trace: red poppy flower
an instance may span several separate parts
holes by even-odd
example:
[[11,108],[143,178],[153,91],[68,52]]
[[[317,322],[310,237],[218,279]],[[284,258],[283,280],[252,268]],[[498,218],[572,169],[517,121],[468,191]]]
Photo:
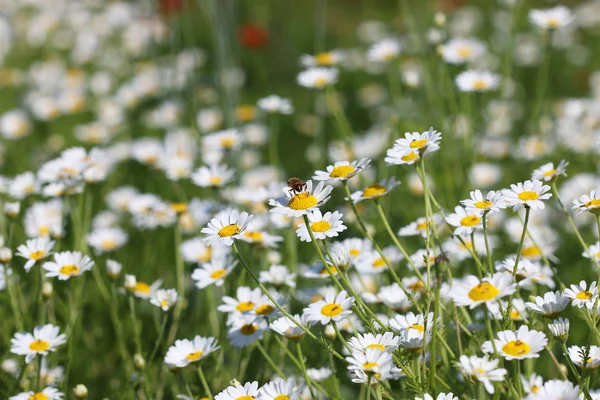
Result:
[[263,47],[268,41],[268,31],[261,26],[253,23],[248,23],[243,25],[238,28],[238,39],[241,44],[249,48],[253,49],[257,49]]

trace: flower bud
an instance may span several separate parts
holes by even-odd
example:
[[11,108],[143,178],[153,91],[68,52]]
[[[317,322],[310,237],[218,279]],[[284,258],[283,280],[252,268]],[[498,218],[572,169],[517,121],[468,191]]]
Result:
[[125,275],[124,287],[128,290],[131,291],[135,290],[136,284],[137,284],[137,280],[135,276],[133,275],[127,275],[129,274]]
[[336,337],[336,333],[334,327],[330,324],[328,324],[325,328],[324,332],[326,336],[330,338],[330,339],[334,339]]
[[88,391],[85,385],[82,384],[78,384],[73,390],[73,392],[74,396],[78,399],[83,399],[87,398],[88,394]]
[[444,13],[439,12],[437,13],[436,13],[434,18],[436,25],[440,26],[444,26],[446,23],[447,19]]
[[42,295],[46,298],[50,298],[53,294],[53,285],[49,282],[44,282],[43,286],[42,287]]
[[6,202],[4,205],[4,215],[9,218],[14,218],[19,214],[20,210],[20,203],[18,202]]
[[139,370],[143,370],[145,367],[145,361],[141,354],[135,354],[134,357],[134,364],[135,368]]
[[7,263],[11,261],[12,259],[12,251],[11,249],[7,247],[2,247],[4,248],[0,248],[0,262],[5,263]]
[[[106,264],[107,274],[109,278],[114,280],[115,279],[119,276],[122,270],[122,264],[116,261],[109,259],[106,262]],[[128,284],[127,279],[124,286],[128,289],[127,282]],[[133,286],[134,288],[135,286],[135,282]]]

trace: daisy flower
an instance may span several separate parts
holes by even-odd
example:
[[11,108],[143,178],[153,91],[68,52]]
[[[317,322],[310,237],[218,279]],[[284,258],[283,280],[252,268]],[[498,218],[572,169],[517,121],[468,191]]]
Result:
[[378,253],[380,252],[374,250],[363,253],[354,260],[353,264],[360,273],[365,274],[379,274],[387,270],[388,264],[392,265],[400,261],[405,257],[394,247],[390,246],[382,250],[385,259]]
[[204,243],[208,246],[221,245],[232,246],[235,239],[239,239],[242,233],[246,228],[252,216],[245,212],[241,212],[241,213],[234,209],[235,210],[221,212],[215,216],[201,232],[209,235],[204,239]]
[[[592,369],[600,366],[600,347],[594,345],[590,346],[589,351],[583,346],[577,346],[576,345],[568,347],[568,353],[569,357],[574,364],[580,368],[584,368],[584,363],[586,368]],[[587,355],[587,360],[584,359]]]
[[290,100],[276,95],[271,95],[266,97],[259,99],[257,103],[258,108],[267,113],[277,113],[287,115],[292,114],[294,110]]
[[182,368],[192,363],[197,362],[203,359],[220,348],[216,339],[212,337],[202,337],[198,335],[192,340],[184,339],[175,341],[174,345],[169,348],[164,359],[164,363],[171,368]]
[[10,397],[9,400],[62,400],[64,395],[64,394],[60,392],[57,388],[53,387],[47,387],[39,392],[32,392],[34,391],[24,392]]
[[59,280],[67,280],[73,277],[81,275],[82,273],[91,269],[94,265],[94,261],[86,255],[84,255],[80,252],[64,251],[66,252],[56,253],[54,255],[54,261],[44,262],[43,267],[47,272],[45,277],[58,277]]
[[49,256],[56,243],[47,237],[40,237],[33,239],[27,240],[26,244],[18,246],[16,255],[28,259],[24,266],[26,272],[29,272],[36,262]]
[[[270,329],[287,338],[294,341],[298,341],[305,336],[306,332],[287,317],[280,317],[270,323]],[[293,318],[308,329],[311,325],[310,321],[308,321],[305,315],[294,314]]]
[[525,392],[532,395],[536,395],[542,387],[544,383],[542,377],[534,373],[532,373],[529,378],[524,377],[526,376],[521,375],[521,381]]
[[401,45],[399,41],[395,39],[389,38],[385,38],[375,43],[370,46],[367,52],[367,56],[368,60],[373,62],[380,63],[386,63],[391,61],[395,59],[399,56],[401,49]]
[[516,286],[511,275],[512,274],[500,272],[495,274],[491,277],[486,277],[481,280],[471,274],[452,286],[451,297],[454,302],[457,306],[467,306],[474,308],[479,305],[485,303],[498,300],[515,292]]
[[[323,215],[319,209],[316,209],[306,215],[310,224],[310,228],[316,240],[323,240],[329,237],[336,237],[341,232],[347,229],[342,220],[342,215],[339,211],[327,212]],[[295,232],[301,241],[311,242],[311,238],[308,230],[306,224],[302,223]]]
[[498,212],[502,209],[506,208],[506,202],[500,191],[489,191],[484,198],[481,191],[479,189],[470,192],[470,199],[462,200],[460,201],[465,207],[467,212],[477,212],[475,211],[493,213]]
[[268,325],[264,318],[258,318],[254,315],[243,315],[237,314],[230,319],[229,323],[230,327],[228,331],[227,337],[231,345],[239,348],[248,346],[258,340],[262,339],[264,332],[268,330]]
[[533,311],[546,317],[553,318],[560,314],[566,307],[569,303],[569,297],[565,296],[560,290],[555,292],[546,292],[543,297],[536,296],[535,303],[527,302],[526,306]]
[[268,284],[272,285],[276,287],[282,287],[287,286],[291,288],[296,288],[296,273],[291,273],[287,267],[283,265],[271,265],[267,271],[259,271],[259,281],[264,284]]
[[503,194],[507,201],[509,206],[513,206],[513,210],[517,211],[523,208],[530,208],[534,210],[539,210],[544,209],[545,206],[542,200],[546,200],[553,196],[551,193],[546,193],[550,190],[550,186],[544,185],[542,181],[536,180],[528,180],[524,182],[515,184],[511,184],[511,188],[503,190]]
[[442,217],[438,214],[433,214],[429,220],[425,217],[420,217],[415,221],[406,226],[401,228],[398,232],[398,236],[412,236],[421,235],[424,239],[427,235],[427,225],[431,226],[435,224],[437,226],[443,221]]
[[429,130],[421,133],[417,132],[406,132],[404,138],[397,139],[393,147],[402,152],[407,151],[417,151],[421,154],[426,155],[432,152],[439,150],[440,146],[439,143],[442,137],[442,133],[435,130],[431,127]]
[[150,285],[145,282],[137,280],[137,278],[133,275],[125,275],[124,287],[129,291],[136,297],[142,299],[150,299],[155,292],[159,289],[162,284],[162,280],[157,280]]
[[234,260],[229,257],[224,257],[220,258],[216,258],[213,262],[203,263],[200,267],[195,269],[192,273],[191,278],[195,281],[195,285],[198,289],[202,289],[212,284],[216,286],[222,286],[225,279],[237,265],[239,261]]
[[559,318],[552,323],[548,324],[548,328],[554,337],[562,341],[566,341],[568,337],[570,324],[568,318]]
[[592,190],[589,195],[585,194],[581,196],[577,199],[573,200],[573,205],[572,209],[576,209],[581,213],[588,211],[592,213],[596,214],[600,213],[600,191]]
[[367,352],[357,351],[353,351],[349,357],[345,357],[348,364],[348,370],[361,370],[365,372],[376,374],[387,368],[389,368],[393,363],[391,354],[376,348],[370,348],[365,351]]
[[[544,348],[548,341],[546,335],[542,332],[534,330],[530,330],[527,325],[523,325],[516,331],[507,330],[498,332],[498,339],[494,339],[495,347],[498,352],[501,356],[509,361],[515,359],[520,360],[530,358],[538,358],[539,354]],[[494,351],[491,341],[485,341],[482,346],[483,353],[493,353]]]
[[308,88],[312,88],[321,89],[329,85],[335,84],[338,79],[338,68],[313,67],[299,73],[297,77],[297,83],[302,86]]
[[329,199],[333,187],[326,184],[322,181],[313,189],[313,181],[309,180],[305,184],[305,188],[299,193],[295,192],[287,186],[283,189],[285,196],[286,205],[282,204],[278,199],[270,199],[268,204],[273,207],[269,212],[279,213],[291,218],[301,217],[307,214],[326,203]]
[[344,289],[336,296],[330,293],[326,296],[325,300],[321,300],[311,304],[303,310],[307,320],[315,323],[319,322],[324,325],[328,324],[332,321],[337,322],[341,321],[352,313],[351,308],[354,302],[354,297],[347,297],[347,293]]
[[327,166],[326,171],[316,171],[312,179],[319,181],[344,181],[354,177],[358,173],[369,166],[371,160],[367,158],[364,158],[350,162],[346,161],[340,161],[332,165]]
[[451,64],[463,64],[473,60],[483,54],[486,50],[485,45],[477,39],[469,38],[457,38],[451,40],[441,47],[440,50],[441,55],[444,61]]
[[600,241],[597,241],[596,243],[589,246],[588,251],[584,251],[582,254],[583,257],[590,258],[590,253],[596,261],[600,261]]
[[45,356],[56,350],[56,348],[66,342],[66,334],[59,334],[60,328],[51,324],[47,324],[42,326],[35,326],[33,333],[15,333],[14,337],[11,340],[11,353],[19,355],[25,355],[26,357],[25,361],[28,365],[37,355]]
[[578,285],[574,284],[570,285],[570,288],[566,288],[564,291],[564,295],[572,300],[572,305],[581,308],[585,306],[592,307],[598,296],[598,289],[596,281],[594,281],[590,284],[589,289],[586,281],[582,280]]
[[472,356],[470,357],[463,355],[459,358],[458,367],[463,374],[483,383],[486,390],[489,394],[494,394],[495,390],[492,381],[504,381],[507,370],[503,368],[497,368],[500,361],[499,359],[490,360],[487,356],[482,357]]
[[[395,311],[407,312],[412,306],[408,297],[402,290],[398,283],[395,282],[388,286],[384,286],[380,287],[378,294],[379,300],[387,307]],[[417,282],[418,282],[422,285],[424,284],[417,278]]]
[[566,176],[566,168],[569,163],[562,159],[555,168],[552,162],[547,163],[543,165],[539,168],[533,171],[531,178],[533,180],[538,180],[547,182],[555,180],[560,175]]
[[313,380],[317,382],[321,382],[325,380],[331,376],[332,372],[332,370],[326,367],[322,368],[318,368],[320,369],[312,368],[308,368],[307,370],[307,374],[311,380]]
[[533,24],[543,29],[560,29],[569,25],[574,21],[574,17],[571,11],[566,6],[558,6],[548,9],[533,9],[529,11],[528,19]]
[[499,87],[501,80],[500,76],[491,72],[474,70],[471,69],[461,72],[455,79],[456,84],[460,91],[465,92],[485,92],[495,90]]
[[251,289],[245,286],[239,286],[236,291],[236,298],[228,296],[223,296],[222,300],[225,303],[220,305],[216,308],[221,312],[234,313],[238,313],[242,314],[249,313],[254,310],[259,302],[262,295],[260,288]]
[[418,150],[408,149],[395,145],[391,149],[386,150],[386,156],[383,160],[389,165],[411,165],[420,160],[421,156]]
[[87,239],[88,244],[100,253],[109,252],[120,248],[128,241],[128,236],[125,231],[118,227],[111,227],[109,228],[103,228],[97,229],[88,234]]
[[369,349],[378,349],[392,354],[398,346],[399,341],[399,337],[395,336],[392,332],[386,332],[383,334],[379,334],[375,335],[371,333],[367,333],[363,335],[359,333],[356,337],[352,337],[348,343],[349,346],[353,349],[364,353]]
[[415,397],[415,400],[456,400],[460,399],[451,392],[447,393],[439,393],[437,397],[435,397],[435,398],[425,392],[424,397],[425,398]]
[[367,199],[372,200],[376,200],[380,198],[390,192],[390,191],[401,183],[398,179],[398,182],[394,176],[390,178],[381,180],[378,184],[371,185],[366,187],[362,190],[357,191],[351,194],[351,198],[355,203]]
[[203,166],[199,168],[189,176],[194,184],[200,187],[221,187],[227,184],[233,179],[235,172],[226,165],[220,164],[212,164],[208,166]]
[[388,325],[393,329],[401,334],[401,335],[412,331],[419,334],[422,338],[426,329],[428,337],[433,329],[434,320],[433,319],[434,316],[432,312],[427,315],[427,322],[423,314],[415,314],[410,312],[405,315],[396,315],[391,319],[389,320]]
[[273,381],[266,384],[260,388],[258,395],[257,400],[271,400],[294,399],[300,399],[300,395],[302,391],[302,387],[299,386],[293,378],[286,380],[278,378]]
[[167,311],[176,303],[178,298],[178,294],[176,289],[160,289],[153,293],[150,299],[150,303],[155,306],[160,307],[163,311]]
[[449,214],[446,218],[447,223],[455,227],[454,234],[458,236],[468,236],[476,229],[482,229],[482,213],[480,210],[468,211],[464,208],[460,206],[456,206],[453,213]]
[[218,153],[229,150],[233,150],[238,148],[242,145],[243,137],[236,129],[227,129],[207,134],[203,139],[204,151],[209,152]]
[[550,380],[544,383],[544,384],[538,392],[527,397],[527,400],[541,399],[548,400],[580,400],[580,387],[574,385],[571,381],[555,380]]
[[252,400],[256,399],[259,394],[258,386],[258,382],[254,381],[253,383],[248,382],[243,385],[235,386],[230,386],[215,396],[213,400]]
[[303,54],[300,59],[301,63],[304,67],[315,67],[319,66],[324,67],[330,67],[335,66],[339,64],[343,61],[344,57],[344,53],[339,50],[331,50],[331,51],[319,53],[313,56],[314,55]]

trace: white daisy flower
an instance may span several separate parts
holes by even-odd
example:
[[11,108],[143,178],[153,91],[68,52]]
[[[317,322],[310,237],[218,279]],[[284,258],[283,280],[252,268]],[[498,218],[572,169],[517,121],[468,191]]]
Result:
[[435,130],[431,127],[429,130],[421,133],[417,132],[406,132],[404,138],[397,139],[392,149],[396,148],[397,150],[402,152],[407,151],[417,151],[422,154],[426,155],[432,152],[439,150],[440,146],[439,143],[442,137],[442,133]]
[[550,191],[550,186],[544,184],[538,180],[529,180],[515,184],[511,184],[511,189],[504,189],[503,194],[507,201],[509,206],[513,206],[513,210],[517,211],[523,208],[530,208],[534,210],[539,210],[544,209],[545,206],[542,200],[546,200],[553,196],[551,193],[546,193]]
[[25,362],[28,364],[38,355],[45,356],[56,350],[56,348],[66,342],[66,334],[59,334],[60,328],[51,324],[47,324],[42,326],[35,326],[33,333],[16,333],[11,340],[11,353],[26,356]]
[[506,208],[506,202],[500,191],[489,191],[484,198],[481,191],[479,189],[470,192],[470,199],[462,200],[460,201],[465,207],[468,212],[478,211],[483,212],[494,213],[498,212],[502,209]]
[[589,246],[588,250],[583,252],[582,256],[586,258],[590,258],[590,253],[594,259],[598,262],[600,262],[600,241],[597,241],[596,243]]
[[589,195],[585,194],[581,196],[577,199],[573,200],[573,205],[572,209],[577,210],[581,213],[588,211],[597,215],[600,211],[600,190],[592,190]]
[[485,92],[495,90],[498,88],[501,82],[501,77],[497,74],[486,71],[473,70],[471,69],[461,72],[455,79],[456,84],[460,91],[465,92]]
[[391,354],[376,348],[369,348],[364,352],[355,350],[349,357],[345,357],[348,364],[348,370],[361,370],[366,372],[375,374],[380,373],[387,368],[389,368],[393,363]]
[[217,131],[206,135],[203,139],[203,150],[207,153],[211,152],[214,153],[218,153],[239,148],[243,142],[243,135],[235,129],[227,129],[225,130]]
[[367,199],[371,200],[375,200],[380,198],[390,192],[390,191],[401,183],[398,179],[398,182],[394,176],[390,178],[381,180],[378,184],[371,185],[366,187],[362,190],[357,191],[351,194],[352,200],[356,203]]
[[31,195],[37,193],[40,189],[40,185],[35,176],[32,172],[25,172],[14,177],[10,182],[8,188],[8,194],[12,197],[17,200],[22,200]]
[[328,324],[332,321],[337,322],[341,321],[352,313],[351,308],[354,302],[354,297],[347,297],[347,291],[342,291],[336,296],[330,293],[326,296],[325,300],[321,300],[311,304],[303,310],[307,320],[311,322],[319,322],[324,325]]
[[9,397],[9,400],[62,400],[64,395],[64,394],[54,387],[47,387],[39,392],[30,391],[21,393],[17,395]]
[[[294,341],[298,341],[303,338],[306,334],[306,332],[287,317],[281,317],[271,322],[270,329],[287,338]],[[305,315],[296,314],[292,317],[299,323],[307,328],[309,328],[311,325],[310,321],[308,321]]]
[[375,335],[371,333],[367,333],[363,335],[359,333],[356,337],[352,337],[348,342],[348,345],[354,350],[365,353],[369,349],[377,349],[385,352],[392,353],[397,349],[399,341],[399,337],[394,335],[392,332],[386,332],[384,333]]
[[[527,325],[523,325],[516,331],[509,330],[501,331],[497,334],[498,339],[494,339],[495,347],[499,355],[508,360],[518,359],[516,360],[531,358],[538,358],[539,354],[544,348],[548,341],[546,335],[542,332],[534,330],[530,330]],[[485,341],[482,346],[483,353],[493,353],[494,351],[491,341]]]
[[262,339],[264,334],[268,329],[268,325],[264,318],[256,317],[256,315],[244,315],[236,314],[229,321],[229,328],[227,336],[232,346],[241,348],[242,347],[246,347],[258,340]]
[[[323,240],[329,237],[337,237],[339,233],[347,229],[342,220],[342,215],[339,211],[327,212],[323,215],[319,209],[316,209],[307,214],[308,219],[310,224],[310,228],[316,240]],[[302,223],[295,232],[302,242],[311,242],[311,238],[306,225],[307,224]]]
[[546,317],[553,318],[560,314],[566,307],[569,303],[569,297],[565,296],[560,290],[555,292],[546,292],[543,297],[536,296],[535,303],[527,302],[526,306],[533,311]]
[[439,226],[443,219],[439,214],[434,214],[428,219],[425,217],[420,217],[415,221],[406,226],[401,228],[398,232],[398,236],[413,236],[420,235],[424,238],[426,237],[427,225],[429,225],[431,230],[433,225]]
[[566,168],[569,163],[562,159],[555,168],[552,162],[547,163],[543,165],[539,168],[533,171],[531,178],[533,180],[538,180],[547,182],[555,180],[560,175],[566,176]]
[[560,5],[555,7],[547,9],[533,9],[529,11],[528,19],[533,24],[543,29],[561,29],[571,24],[575,19],[569,8]]
[[302,86],[308,88],[312,88],[321,89],[325,87],[336,83],[338,79],[338,69],[336,68],[313,67],[299,73],[297,77],[297,83]]
[[291,273],[287,267],[283,265],[271,265],[267,271],[259,271],[259,281],[264,284],[269,284],[279,288],[282,287],[287,286],[291,288],[296,288],[296,273]]
[[525,392],[534,396],[537,394],[542,387],[544,383],[542,377],[534,373],[532,373],[529,378],[524,377],[526,376],[521,375],[521,381],[523,385],[523,388]]
[[28,259],[24,266],[26,272],[29,272],[36,262],[49,256],[54,248],[55,242],[46,237],[41,237],[33,239],[27,240],[26,244],[18,246],[16,255]]
[[[394,311],[399,312],[407,312],[412,306],[412,305],[408,297],[402,290],[398,283],[395,282],[388,286],[384,286],[380,287],[378,294],[378,299],[387,307]],[[424,286],[424,284],[417,277],[417,282]]]
[[128,241],[128,235],[124,230],[118,227],[112,227],[108,228],[101,228],[93,231],[88,234],[87,239],[88,244],[100,253],[108,252],[116,250],[122,247]]
[[216,258],[211,262],[201,264],[201,266],[193,271],[191,277],[195,281],[195,285],[198,289],[202,289],[212,284],[216,286],[222,286],[226,278],[237,265],[239,261],[228,256],[226,257],[220,257]]
[[361,159],[350,162],[346,161],[339,161],[332,165],[327,166],[326,171],[316,171],[312,179],[319,181],[343,181],[351,178],[369,166],[371,160],[367,158],[363,158]]
[[326,203],[329,200],[331,191],[334,190],[332,186],[327,185],[322,181],[313,189],[313,181],[309,180],[305,183],[304,189],[300,192],[296,192],[292,189],[286,186],[283,190],[285,194],[286,205],[282,204],[278,199],[270,199],[268,204],[273,207],[270,212],[283,214],[288,217],[294,218],[303,216]]
[[197,362],[203,359],[220,348],[216,339],[212,337],[202,337],[198,335],[192,340],[184,339],[175,341],[174,345],[169,348],[164,359],[164,363],[171,368],[182,368],[192,363]]
[[598,289],[596,281],[593,281],[588,288],[587,281],[581,280],[579,284],[573,284],[569,286],[571,287],[564,290],[564,295],[572,300],[572,305],[581,308],[585,306],[591,308],[596,300],[598,296]]
[[344,59],[344,52],[340,50],[331,50],[331,51],[319,53],[313,56],[312,55],[304,54],[300,57],[301,64],[305,67],[315,67],[319,66],[324,67],[330,67],[335,66],[341,63]]
[[568,318],[559,318],[552,323],[548,324],[548,327],[553,336],[559,340],[566,341],[568,337],[570,324]]
[[[600,347],[594,345],[590,346],[589,351],[587,350],[585,346],[577,346],[576,345],[568,347],[568,354],[570,359],[576,366],[580,368],[584,368],[585,363],[585,368],[589,368],[591,369],[595,368],[600,367]],[[567,335],[568,333],[568,323],[567,325]],[[587,355],[587,360],[584,359]]]
[[477,58],[484,53],[485,53],[486,49],[485,45],[477,39],[469,38],[457,38],[451,40],[440,48],[441,55],[444,61],[451,64],[464,64]]
[[385,259],[380,255],[378,251],[373,250],[366,252],[364,252],[353,261],[353,263],[357,270],[362,274],[379,274],[387,270],[388,264],[393,265],[404,258],[402,254],[394,247],[389,246],[382,251],[385,257]]
[[448,393],[439,393],[437,397],[435,397],[435,398],[428,394],[424,394],[424,398],[416,397],[415,396],[415,400],[456,400],[460,399],[451,392]]
[[462,374],[475,379],[483,384],[487,392],[494,395],[495,390],[492,382],[497,381],[503,381],[507,373],[507,370],[503,368],[497,368],[500,361],[499,359],[490,360],[487,356],[481,357],[473,356],[469,357],[463,354],[459,359],[458,366]]
[[[428,342],[432,334],[434,321],[433,318],[434,317],[433,313],[428,313],[426,322],[423,314],[415,314],[410,312],[404,315],[396,315],[388,321],[388,325],[394,330],[400,333],[400,344],[405,347],[414,348],[421,348],[426,337]],[[417,343],[417,346],[413,347],[407,343]]]
[[277,113],[286,115],[293,114],[294,110],[290,100],[276,95],[271,95],[266,97],[259,99],[257,103],[258,108],[268,113]]
[[296,399],[300,399],[300,395],[302,391],[302,387],[292,378],[286,380],[278,378],[273,381],[266,384],[260,388],[257,400],[278,400],[287,399],[291,400]]
[[307,374],[311,380],[318,382],[321,382],[327,379],[331,376],[332,372],[333,371],[329,368],[326,367],[317,369],[313,368],[308,368],[307,370]]
[[541,389],[537,393],[529,395],[526,400],[542,399],[547,400],[580,400],[580,387],[574,385],[571,381],[555,380],[550,380],[545,382]]
[[244,314],[252,312],[258,305],[262,296],[262,293],[260,288],[251,289],[245,286],[239,286],[236,291],[236,298],[228,296],[223,296],[222,300],[225,303],[220,305],[216,308],[222,312]]
[[449,225],[455,226],[454,234],[458,236],[468,236],[476,229],[482,229],[483,226],[482,211],[478,210],[468,211],[464,208],[460,206],[456,206],[454,210],[455,212],[450,214],[445,218]]
[[367,56],[368,60],[373,62],[380,63],[386,63],[391,61],[397,58],[401,51],[401,45],[399,41],[395,39],[389,38],[385,38],[375,43],[370,46],[367,52]]
[[253,216],[244,211],[240,213],[234,209],[234,210],[222,212],[216,215],[201,232],[209,235],[204,240],[204,242],[207,246],[220,245],[232,246],[235,239],[239,239],[242,233],[246,228]]
[[133,275],[125,275],[124,287],[129,291],[136,297],[142,299],[150,299],[155,292],[159,289],[162,284],[162,280],[157,280],[150,285],[146,282],[140,281]]
[[481,280],[472,275],[467,276],[462,280],[452,286],[452,290],[450,294],[452,299],[457,306],[467,306],[474,308],[481,304],[497,300],[514,293],[516,289],[516,285],[513,281],[511,274],[501,272],[495,274],[491,277],[485,277]]
[[203,166],[199,168],[189,176],[194,184],[200,187],[221,187],[227,184],[233,179],[235,172],[234,170],[228,168],[228,166],[223,164],[212,164],[208,166]]
[[80,252],[64,251],[66,252],[54,253],[54,261],[48,261],[43,264],[43,268],[47,271],[46,277],[58,277],[59,280],[67,280],[73,277],[81,275],[82,273],[91,269],[94,265],[94,261],[86,255],[84,255]]
[[150,303],[155,306],[160,307],[164,311],[168,311],[176,303],[178,298],[178,294],[176,289],[160,289],[153,293],[150,299]]
[[0,132],[4,138],[11,140],[18,139],[28,135],[31,129],[31,124],[25,112],[17,109],[5,112],[0,118]]
[[230,386],[215,396],[214,400],[251,400],[255,399],[259,394],[258,386],[258,382],[255,381],[251,383],[249,381],[242,386]]

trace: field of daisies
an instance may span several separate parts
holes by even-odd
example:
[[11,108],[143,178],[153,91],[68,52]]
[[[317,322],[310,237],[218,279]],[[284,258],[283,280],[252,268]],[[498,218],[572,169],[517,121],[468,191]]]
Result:
[[134,399],[149,400],[468,400],[495,399],[558,400],[600,399],[600,173],[600,1],[531,0],[287,0],[265,1],[215,0],[0,0],[0,400]]

